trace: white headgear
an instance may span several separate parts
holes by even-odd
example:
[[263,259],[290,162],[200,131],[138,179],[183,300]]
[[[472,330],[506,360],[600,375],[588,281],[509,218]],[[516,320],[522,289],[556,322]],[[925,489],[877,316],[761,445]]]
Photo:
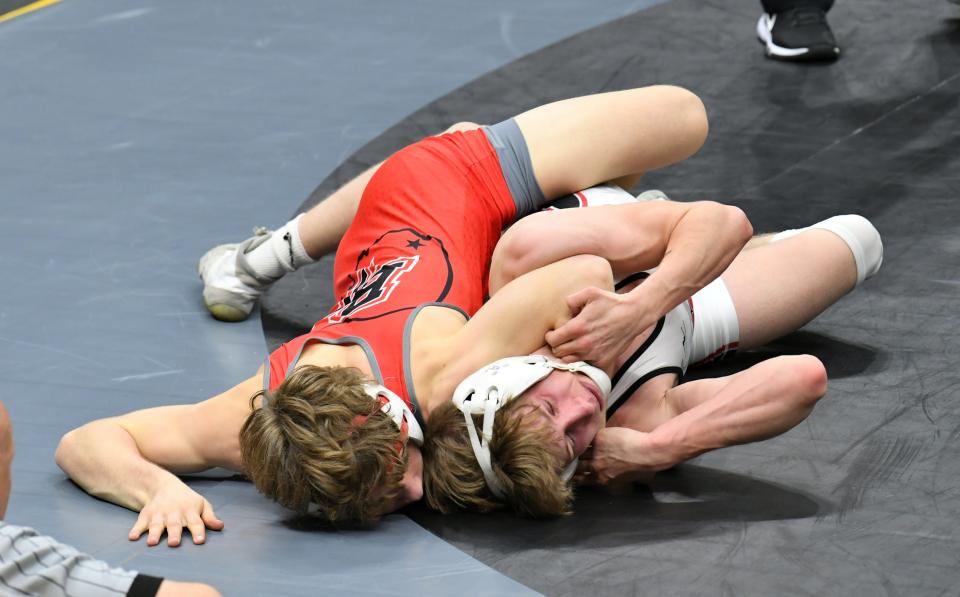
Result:
[[[493,436],[493,427],[496,411],[507,403],[556,370],[562,370],[585,374],[598,385],[604,398],[611,392],[611,379],[601,370],[582,361],[567,364],[551,360],[541,354],[521,357],[510,357],[499,360],[473,373],[457,386],[453,398],[453,403],[464,415],[473,450],[488,486],[497,497],[503,499],[505,491],[494,474],[489,446]],[[576,457],[564,470],[564,479],[569,480],[575,471],[577,461]],[[474,414],[483,414],[482,435],[478,434],[473,418]]]
[[404,400],[395,393],[381,385],[373,384],[365,384],[364,389],[373,399],[378,401],[382,395],[387,400],[379,410],[384,413],[394,422],[398,429],[402,431],[404,420],[407,424],[407,434],[409,439],[419,446],[423,445],[423,432],[414,414],[407,405]]

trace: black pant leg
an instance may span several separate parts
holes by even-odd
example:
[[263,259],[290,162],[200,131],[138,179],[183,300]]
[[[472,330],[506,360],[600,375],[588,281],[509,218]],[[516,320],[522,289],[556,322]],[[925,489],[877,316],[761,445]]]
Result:
[[825,12],[829,11],[835,0],[760,0],[765,12],[770,14],[782,12],[802,6],[815,6],[820,8]]

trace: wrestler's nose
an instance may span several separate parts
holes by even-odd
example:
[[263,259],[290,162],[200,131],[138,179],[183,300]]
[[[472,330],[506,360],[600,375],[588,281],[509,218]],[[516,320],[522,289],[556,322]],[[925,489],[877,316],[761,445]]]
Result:
[[566,406],[562,411],[562,415],[559,422],[567,432],[575,431],[584,425],[588,424],[593,418],[596,408],[595,402],[591,396],[572,396],[568,397]]

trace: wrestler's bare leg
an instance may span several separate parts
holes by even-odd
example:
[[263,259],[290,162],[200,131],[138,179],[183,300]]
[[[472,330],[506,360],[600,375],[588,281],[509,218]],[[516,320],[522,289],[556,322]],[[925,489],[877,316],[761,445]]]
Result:
[[[198,271],[204,282],[203,296],[205,305],[215,318],[225,321],[241,321],[248,317],[261,293],[277,279],[334,251],[355,216],[363,191],[381,164],[376,164],[353,179],[305,213],[299,215],[271,233],[264,230],[258,231],[257,235],[241,243],[220,245],[207,252],[200,260]],[[460,122],[443,132],[465,131],[478,128],[476,123]]]
[[[536,177],[547,197],[551,198],[608,181],[629,190],[636,184],[644,172],[684,159],[699,149],[707,134],[706,116],[702,103],[694,94],[676,87],[658,86],[564,100],[533,109],[516,117],[531,152]],[[299,221],[300,238],[307,254],[314,260],[334,251],[353,218],[365,187],[378,168],[379,163],[362,173],[305,213]],[[479,127],[477,123],[459,122],[447,129],[443,133],[472,130]]]
[[[816,403],[826,392],[826,376],[822,363],[807,354],[772,358],[731,376],[693,381],[670,388],[668,375],[647,382],[609,421],[609,427],[598,434],[588,459],[581,458],[581,482],[607,484],[648,479],[651,473],[668,468],[706,451],[730,445],[761,440],[783,433],[807,417]],[[740,328],[740,348],[758,346],[801,327],[853,288],[857,281],[857,267],[851,250],[839,236],[827,230],[813,229],[742,252],[721,277],[732,298]],[[630,458],[618,458],[617,454],[628,454]]]
[[[369,168],[335,191],[327,198],[306,212],[299,221],[300,238],[307,254],[315,260],[327,254],[334,252],[356,213],[360,199],[367,184],[383,162]],[[473,130],[481,125],[469,122],[459,122],[446,129],[444,133]]]
[[681,88],[669,86],[654,86],[644,88],[600,94],[564,100],[538,107],[515,117],[529,150],[536,179],[547,201],[609,180],[626,187],[632,186],[641,174],[681,160],[693,154],[702,146],[708,131],[707,118],[703,104],[697,96]]
[[767,244],[742,252],[721,276],[733,300],[740,328],[740,349],[756,347],[800,328],[855,287],[857,276],[856,264],[848,245],[834,233],[820,229],[810,229],[790,238]]
[[[789,238],[741,252],[721,277],[731,297],[736,313],[726,314],[739,320],[739,348],[756,347],[800,328],[854,288],[857,277],[855,261],[846,243],[834,233],[820,229],[811,229]],[[764,367],[747,375],[742,374],[729,378],[689,383],[670,389],[676,379],[667,375],[654,378],[642,387],[616,412],[608,425],[627,427],[640,431],[651,431],[667,421],[720,394],[719,389],[730,380],[755,380],[760,371],[777,371]],[[701,318],[716,317],[715,311],[710,314],[699,312],[698,325],[715,325]],[[807,415],[800,408],[785,430]],[[784,403],[775,408],[787,408]],[[780,364],[792,363],[789,359]]]
[[[851,246],[836,233],[819,227],[770,235],[753,249],[743,251],[721,277],[723,284],[715,284],[694,298],[697,327],[694,336],[693,362],[717,355],[731,347],[750,348],[763,344],[797,329],[818,315],[855,286],[859,278],[872,276],[882,261],[882,246],[878,233],[866,220],[857,216],[839,216],[814,225],[832,226],[861,251],[860,272]],[[711,393],[672,392],[673,376],[661,376],[646,383],[616,413],[608,424],[647,432],[693,406],[691,395],[709,399]],[[681,405],[666,396],[688,396]],[[859,231],[851,238],[852,230]]]

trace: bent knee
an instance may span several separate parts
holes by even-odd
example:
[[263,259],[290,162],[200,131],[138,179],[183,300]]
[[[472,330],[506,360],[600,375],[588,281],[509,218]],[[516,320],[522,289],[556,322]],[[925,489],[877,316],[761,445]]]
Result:
[[669,95],[667,99],[676,117],[678,122],[682,124],[686,141],[689,145],[689,153],[694,153],[702,146],[706,139],[709,131],[708,115],[704,104],[700,97],[691,91],[683,87],[666,85],[662,87],[664,93]]
[[456,123],[452,125],[443,132],[445,133],[460,132],[464,132],[477,129],[481,126],[477,123],[468,121],[462,121]]

